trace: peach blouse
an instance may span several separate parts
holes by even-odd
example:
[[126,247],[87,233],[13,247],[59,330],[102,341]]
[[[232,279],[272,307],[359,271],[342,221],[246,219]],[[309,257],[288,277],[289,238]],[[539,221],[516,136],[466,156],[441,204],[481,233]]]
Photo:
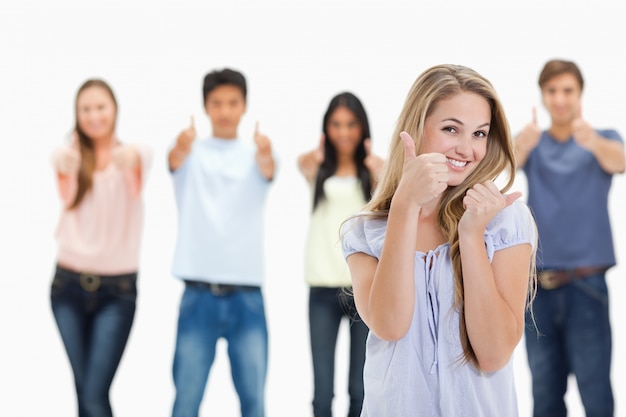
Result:
[[87,272],[108,275],[136,272],[138,268],[143,222],[143,205],[141,192],[151,160],[151,152],[147,147],[132,145],[139,151],[141,163],[136,171],[121,171],[112,161],[104,169],[94,172],[92,189],[84,196],[78,207],[70,210],[66,208],[73,202],[77,187],[76,175],[64,177],[59,173],[59,188],[64,207],[55,234],[58,245],[57,262],[63,267],[79,272]]

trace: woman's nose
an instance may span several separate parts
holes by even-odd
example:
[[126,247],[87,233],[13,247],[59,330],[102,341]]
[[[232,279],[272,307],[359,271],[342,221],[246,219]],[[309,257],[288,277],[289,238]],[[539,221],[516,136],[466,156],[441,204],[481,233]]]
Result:
[[455,151],[460,155],[464,156],[468,156],[471,152],[471,137],[465,136],[459,136],[459,139],[456,146]]

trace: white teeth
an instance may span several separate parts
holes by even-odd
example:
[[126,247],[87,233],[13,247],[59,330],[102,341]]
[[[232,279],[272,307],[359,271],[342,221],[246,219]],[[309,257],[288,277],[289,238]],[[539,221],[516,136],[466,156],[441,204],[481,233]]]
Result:
[[454,166],[459,167],[464,167],[469,162],[465,161],[460,161],[447,158],[448,163],[449,163]]

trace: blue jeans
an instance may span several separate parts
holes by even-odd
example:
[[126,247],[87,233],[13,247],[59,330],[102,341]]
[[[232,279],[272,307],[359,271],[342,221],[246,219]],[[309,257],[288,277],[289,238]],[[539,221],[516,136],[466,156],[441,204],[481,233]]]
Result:
[[533,307],[537,328],[533,327],[531,317],[527,314],[525,336],[528,359],[532,378],[532,390],[534,402],[533,417],[563,417],[568,415],[564,398],[567,388],[568,376],[571,372],[575,375],[580,395],[587,417],[612,417],[614,413],[614,404],[610,379],[612,339],[609,318],[609,302],[608,291],[604,274],[598,274],[574,281],[557,289],[549,290],[539,289]]
[[127,342],[134,318],[136,306],[136,273],[120,276],[98,278],[97,284],[86,285],[81,279],[78,273],[57,267],[51,288],[51,307],[67,353],[73,373],[80,417],[112,417],[112,411],[109,398],[109,391]]
[[227,340],[232,379],[235,389],[239,397],[242,417],[263,417],[265,412],[265,387],[268,357],[268,336],[262,291],[258,289],[254,290],[240,290],[224,295],[215,295],[209,289],[186,285],[180,305],[176,345],[173,367],[173,377],[176,393],[172,417],[197,417],[216,351],[216,345],[219,338]]
[[350,347],[348,389],[350,398],[349,417],[356,417],[360,416],[364,396],[363,375],[363,368],[365,359],[366,341],[369,330],[358,315],[352,296],[345,293],[343,288],[311,287],[309,295],[309,315],[310,337],[313,366],[314,385],[313,412],[315,417],[331,417],[334,391],[335,349],[341,321],[344,317],[348,318],[350,326]]

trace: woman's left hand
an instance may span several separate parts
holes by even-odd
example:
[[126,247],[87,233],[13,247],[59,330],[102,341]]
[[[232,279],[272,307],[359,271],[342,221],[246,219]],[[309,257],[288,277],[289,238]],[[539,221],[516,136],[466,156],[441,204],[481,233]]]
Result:
[[119,145],[114,148],[111,155],[112,161],[120,170],[125,171],[133,169],[140,165],[140,159],[139,152],[133,147],[129,145]]
[[520,192],[515,192],[506,195],[502,194],[493,181],[488,181],[475,185],[467,191],[463,201],[465,211],[459,222],[459,233],[465,232],[476,231],[484,232],[487,225],[496,214],[506,207],[510,205],[523,194]]

